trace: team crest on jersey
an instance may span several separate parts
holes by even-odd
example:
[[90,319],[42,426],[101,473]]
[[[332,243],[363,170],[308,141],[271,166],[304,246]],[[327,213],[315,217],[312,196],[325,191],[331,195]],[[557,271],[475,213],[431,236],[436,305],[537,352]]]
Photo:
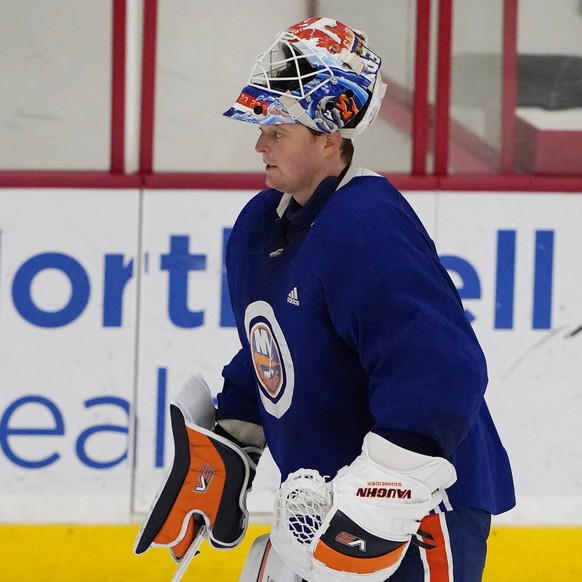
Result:
[[249,338],[254,366],[257,377],[262,387],[275,399],[278,395],[283,385],[283,370],[280,353],[275,338],[269,325],[265,322],[260,321],[251,328],[249,334]]
[[271,305],[264,301],[255,301],[248,306],[245,313],[245,327],[249,343],[253,365],[259,388],[262,403],[266,411],[279,419],[290,407],[294,390],[294,370],[289,348]]

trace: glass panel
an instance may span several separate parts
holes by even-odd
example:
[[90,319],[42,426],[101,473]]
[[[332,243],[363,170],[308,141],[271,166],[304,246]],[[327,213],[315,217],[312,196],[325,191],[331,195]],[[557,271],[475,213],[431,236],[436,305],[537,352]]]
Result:
[[549,0],[530,0],[519,3],[518,26],[518,81],[515,137],[516,145],[516,161],[518,170],[527,173],[550,174],[582,174],[582,2],[578,0],[561,1]]
[[387,85],[387,91],[380,114],[375,122],[355,143],[355,162],[379,172],[400,172],[407,173],[411,171],[412,148],[411,136],[412,96],[414,85],[415,36],[416,24],[416,0],[369,0],[364,3],[359,3],[348,0],[320,0],[317,4],[320,15],[336,18],[349,26],[366,32],[371,46],[382,58],[382,76]]
[[371,47],[382,57],[382,78],[388,86],[381,111],[373,125],[355,142],[355,162],[379,172],[410,172],[412,156],[411,127],[412,117],[412,92],[414,88],[414,59],[416,20],[416,0],[393,0],[389,2],[377,0],[360,3],[347,0],[324,0],[318,2],[319,14],[337,19],[354,28],[365,31],[368,36]]
[[501,155],[501,126],[503,63],[503,0],[462,0],[453,3],[453,34],[452,45],[449,153],[449,173],[499,172]]
[[111,2],[96,2],[92,0],[60,0],[57,7],[54,2],[40,2],[33,0],[3,0],[0,4],[0,77],[1,81],[0,136],[0,169],[109,170],[111,75]]
[[268,4],[259,1],[203,3],[204,10],[199,9],[201,3],[190,0],[159,0],[158,27],[158,49],[154,149],[154,171],[217,172],[233,172],[242,171],[263,172],[260,156],[253,150],[259,131],[250,124],[232,121],[222,115],[236,100],[247,81],[257,54],[266,50],[272,43],[277,33],[306,17],[304,2],[291,2],[275,1]]
[[[158,74],[157,79],[154,164],[156,171],[262,171],[260,158],[253,149],[258,133],[257,128],[245,123],[237,123],[222,116],[238,96],[252,69],[255,55],[267,49],[277,33],[307,17],[309,2],[287,2],[276,0],[269,3],[268,14],[262,1],[250,0],[240,3],[207,3],[203,14],[192,0],[160,0],[158,20]],[[356,141],[356,161],[377,171],[409,172],[411,158],[410,125],[414,56],[415,0],[369,0],[364,5],[345,0],[317,1],[318,15],[335,18],[350,26],[366,31],[372,47],[380,53],[384,60],[382,71],[389,84],[387,100],[391,100],[394,106],[386,108],[372,128]]]

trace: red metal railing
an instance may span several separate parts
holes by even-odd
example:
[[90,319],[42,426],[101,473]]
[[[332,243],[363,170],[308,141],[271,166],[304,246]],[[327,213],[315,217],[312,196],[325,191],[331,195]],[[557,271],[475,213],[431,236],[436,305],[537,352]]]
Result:
[[125,97],[126,67],[126,34],[127,12],[126,0],[113,0],[112,39],[112,81],[111,116],[110,172],[114,174],[123,174],[125,170]]
[[503,16],[503,68],[501,120],[501,160],[500,169],[502,173],[511,173],[515,171],[515,144],[516,122],[515,110],[517,102],[517,76],[518,72],[517,45],[517,30],[518,0],[505,0]]
[[415,75],[412,128],[412,174],[416,176],[424,176],[427,172],[427,158],[429,139],[429,102],[428,98],[429,84],[430,31],[430,16],[431,0],[417,0],[416,34]]
[[145,0],[144,5],[142,72],[141,113],[140,138],[140,155],[139,170],[141,175],[150,175],[153,171],[154,140],[155,98],[156,64],[157,27],[157,14],[158,0]]
[[[515,173],[515,108],[517,89],[517,0],[505,0],[503,16],[503,78],[501,151],[496,151],[459,124],[450,120],[451,55],[453,28],[453,0],[438,0],[437,66],[436,77],[436,104],[431,106],[428,99],[429,84],[430,34],[432,0],[417,0],[415,85],[413,93],[393,83],[390,98],[383,104],[382,113],[399,127],[412,135],[411,174],[387,174],[397,187],[408,190],[495,191],[549,191],[582,192],[582,175],[562,176],[523,175]],[[264,186],[263,174],[245,173],[167,173],[154,171],[154,150],[156,55],[158,0],[144,0],[142,74],[140,121],[139,171],[133,175],[126,172],[125,159],[126,44],[127,0],[112,0],[113,17],[110,169],[102,172],[62,171],[0,171],[0,187],[151,188],[230,189],[258,189]],[[306,16],[317,15],[317,0],[306,0]],[[434,149],[434,168],[431,174],[427,168],[427,159],[431,142]],[[468,173],[449,175],[450,161],[461,166]]]

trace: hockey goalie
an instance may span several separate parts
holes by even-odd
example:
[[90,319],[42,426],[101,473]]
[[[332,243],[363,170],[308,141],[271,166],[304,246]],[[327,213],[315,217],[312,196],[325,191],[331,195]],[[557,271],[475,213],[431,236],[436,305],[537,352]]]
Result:
[[267,445],[283,479],[275,499],[271,533],[254,542],[242,572],[242,582],[437,582],[479,582],[483,575],[491,516],[508,510],[516,503],[510,465],[484,398],[488,380],[485,358],[453,282],[439,259],[436,247],[414,210],[387,178],[354,163],[354,141],[377,119],[386,87],[380,75],[381,59],[371,48],[366,35],[331,18],[311,18],[285,29],[256,61],[246,85],[225,116],[255,126],[258,134],[255,149],[264,163],[266,188],[249,201],[237,218],[227,244],[224,266],[241,349],[223,370],[224,381],[216,412],[207,386],[196,376],[169,406],[176,453],[174,463],[137,539],[136,553],[153,546],[167,547],[178,562],[178,580],[204,538],[216,549],[232,549],[242,541],[248,522],[246,500],[261,452]]

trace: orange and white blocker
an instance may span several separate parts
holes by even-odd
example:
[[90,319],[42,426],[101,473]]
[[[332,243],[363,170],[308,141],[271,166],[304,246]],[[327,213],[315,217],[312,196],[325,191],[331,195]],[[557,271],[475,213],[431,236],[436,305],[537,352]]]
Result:
[[138,535],[134,550],[138,555],[153,547],[167,547],[173,559],[180,565],[172,581],[179,581],[197,551],[204,538],[214,547],[220,549],[232,549],[240,544],[248,528],[248,511],[246,505],[246,496],[256,468],[254,453],[260,456],[261,450],[244,450],[226,438],[213,432],[215,424],[215,409],[209,388],[201,376],[193,375],[170,405],[170,415],[175,453],[171,470],[153,502],[152,507]]

